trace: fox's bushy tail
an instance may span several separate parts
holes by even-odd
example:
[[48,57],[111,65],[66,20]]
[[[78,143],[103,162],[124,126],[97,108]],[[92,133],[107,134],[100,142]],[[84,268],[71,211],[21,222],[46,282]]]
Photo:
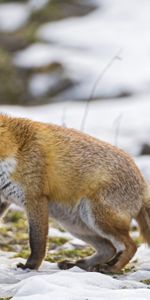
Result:
[[141,209],[139,214],[136,219],[139,225],[142,236],[145,242],[149,244],[150,246],[150,184],[148,184],[146,190],[146,192],[143,199],[143,205]]

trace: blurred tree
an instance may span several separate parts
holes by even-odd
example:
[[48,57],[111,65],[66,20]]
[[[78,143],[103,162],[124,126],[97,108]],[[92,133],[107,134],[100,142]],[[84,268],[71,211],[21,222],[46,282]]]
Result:
[[[91,2],[83,0],[51,0],[46,3],[41,9],[36,10],[32,10],[28,20],[25,25],[14,32],[0,32],[0,103],[27,104],[28,106],[31,102],[33,104],[39,103],[39,99],[36,99],[36,97],[32,97],[28,88],[30,84],[31,74],[37,72],[38,76],[40,72],[43,73],[43,68],[35,70],[18,69],[13,65],[12,60],[13,56],[16,51],[23,49],[34,43],[39,41],[36,34],[39,27],[44,23],[58,20],[66,18],[73,16],[85,15],[89,13],[96,8],[95,4]],[[45,96],[40,97],[40,103],[51,101],[55,90],[55,94],[60,93],[64,89],[69,88],[72,83],[72,79],[67,75],[65,73],[66,71],[64,66],[61,66],[64,71],[64,77],[58,80],[58,87],[57,85],[53,91],[52,87]],[[44,67],[46,75],[51,74],[52,78],[55,71],[55,65],[52,69],[50,65]],[[12,0],[0,0],[0,4],[13,3]],[[32,3],[26,0],[15,0],[14,2]],[[56,67],[56,73],[57,71],[58,63]]]
[[25,92],[23,80],[22,79],[18,73],[16,69],[12,64],[10,54],[0,48],[0,104],[18,104],[24,101]]

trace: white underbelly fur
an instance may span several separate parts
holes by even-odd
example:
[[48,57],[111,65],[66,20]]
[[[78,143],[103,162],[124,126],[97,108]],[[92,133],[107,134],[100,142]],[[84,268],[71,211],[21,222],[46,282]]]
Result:
[[57,220],[63,227],[76,236],[78,235],[81,236],[84,234],[91,232],[96,233],[97,235],[110,241],[113,245],[116,248],[117,252],[123,251],[125,248],[124,244],[117,240],[110,234],[106,234],[102,229],[97,227],[95,223],[94,217],[93,217],[91,212],[89,200],[87,199],[82,199],[79,203],[72,207],[54,202],[49,204],[49,216]]
[[14,171],[15,171],[17,163],[15,159],[13,158],[8,158],[4,160],[0,160],[0,201],[2,202],[15,203],[16,205],[23,206],[25,202],[25,195],[22,187],[17,183],[13,181],[12,182],[11,176]]

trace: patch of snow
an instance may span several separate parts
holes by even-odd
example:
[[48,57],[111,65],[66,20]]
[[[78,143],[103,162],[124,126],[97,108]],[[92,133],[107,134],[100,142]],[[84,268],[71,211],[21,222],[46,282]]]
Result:
[[68,232],[64,232],[59,230],[59,229],[54,228],[50,228],[49,231],[48,236],[51,237],[58,237],[65,238],[69,240],[69,244],[71,244],[73,246],[84,246],[86,243],[83,241],[78,239],[73,236]]
[[[144,155],[142,156],[136,157],[135,162],[136,160],[136,163],[144,176],[149,182],[150,180],[150,155]],[[148,141],[149,143],[149,140]]]
[[17,2],[10,2],[12,3],[0,4],[0,31],[7,32],[12,32],[18,29],[24,25],[27,21],[30,15],[30,12],[26,4],[20,4]]
[[57,237],[60,238],[58,237],[69,239],[73,239],[73,237],[70,233],[61,231],[55,228],[50,228],[49,231],[49,235],[48,233],[49,237]]
[[52,73],[46,73],[40,74],[42,73],[37,73],[31,76],[28,87],[29,92],[32,96],[37,98],[46,95],[48,96],[53,95],[60,93],[64,89],[70,85],[71,85],[71,82],[69,77],[67,78],[68,75],[62,70],[59,69],[59,70],[51,72]]
[[[150,250],[143,244],[138,250],[133,260],[135,265],[136,271],[132,271],[123,275],[117,276],[117,278],[99,273],[86,272],[76,267],[67,271],[60,271],[55,264],[44,262],[39,270],[40,271],[24,271],[20,269],[16,269],[15,266],[18,261],[24,261],[23,259],[6,257],[5,261],[1,255],[2,263],[0,267],[0,297],[5,297],[14,296],[13,300],[51,299],[66,300],[93,299],[91,300],[102,299],[106,300],[110,297],[115,300],[118,299],[149,299],[150,295],[150,291],[147,285],[139,281],[150,278],[150,268],[148,271],[149,264]],[[145,257],[145,265],[147,268],[146,270],[141,263]],[[5,277],[5,283],[3,282]]]
[[29,47],[16,53],[13,60],[15,64],[16,65],[20,67],[29,68],[37,68],[43,66],[45,66],[52,63],[57,62],[58,57],[57,52],[56,50],[56,52],[48,45],[40,43],[36,43],[29,46]]
[[56,82],[56,79],[51,77],[51,75],[47,74],[36,74],[35,76],[34,74],[30,80],[29,85],[29,91],[31,95],[37,97],[45,95],[49,90],[49,89],[53,88],[53,84],[54,86]]

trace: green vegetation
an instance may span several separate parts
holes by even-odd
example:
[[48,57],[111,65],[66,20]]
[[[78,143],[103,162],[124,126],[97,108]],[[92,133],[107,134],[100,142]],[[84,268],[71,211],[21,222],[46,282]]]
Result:
[[[28,228],[27,219],[23,211],[9,211],[5,217],[2,225],[0,229],[0,249],[4,251],[11,251],[16,253],[15,257],[20,257],[25,259],[29,256],[30,250],[29,245]],[[46,260],[50,262],[57,262],[68,259],[76,260],[88,256],[92,255],[94,251],[91,247],[87,246],[73,249],[69,250],[63,246],[70,241],[66,238],[62,237],[48,237],[48,252]],[[132,261],[134,262],[128,264],[120,274],[124,274],[133,271],[136,261]],[[50,226],[55,227],[60,229],[58,230],[65,231],[57,226],[54,222],[50,221]],[[141,243],[140,242],[140,238],[136,239],[137,244]]]
[[7,297],[9,298],[0,298],[0,300],[9,300],[13,298],[11,297]]
[[[29,255],[30,251],[28,241],[29,237],[28,236],[28,229],[27,220],[23,212],[19,211],[9,211],[4,219],[5,226],[0,227],[0,249],[6,251],[12,251],[17,253],[14,257],[20,257],[26,259]],[[91,255],[93,253],[93,249],[88,246],[80,249],[66,250],[68,249],[61,249],[64,244],[68,242],[68,239],[63,237],[48,237],[48,252],[46,260],[52,262],[57,262],[65,259],[70,258],[75,260],[87,256]]]
[[139,281],[143,283],[149,285],[150,285],[150,279],[146,279],[144,280]]
[[22,248],[27,249],[28,249],[28,230],[27,221],[23,212],[17,211],[9,211],[5,217],[4,216],[3,226],[0,227],[0,249],[4,251],[10,251],[14,252],[21,251]]
[[0,49],[0,104],[4,103],[6,104],[8,103],[13,104],[21,102],[21,98],[23,101],[24,89],[24,85],[22,80],[20,77],[19,73],[13,65],[12,65],[10,53],[5,50],[5,52],[1,47]]
[[93,254],[93,249],[89,247],[85,247],[82,249],[77,249],[69,250],[65,249],[56,251],[55,253],[51,253],[47,255],[46,260],[50,262],[57,262],[68,259],[72,259],[75,260],[89,256]]

